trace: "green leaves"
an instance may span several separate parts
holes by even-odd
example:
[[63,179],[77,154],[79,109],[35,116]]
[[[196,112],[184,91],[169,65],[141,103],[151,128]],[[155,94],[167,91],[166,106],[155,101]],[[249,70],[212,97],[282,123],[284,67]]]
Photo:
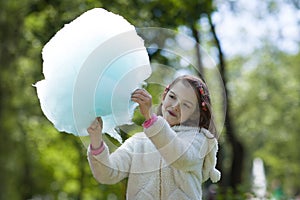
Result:
[[299,186],[300,183],[297,177],[297,172],[299,175],[299,170],[295,166],[300,164],[300,157],[298,151],[299,132],[300,126],[298,122],[300,119],[299,109],[300,89],[300,83],[298,66],[300,55],[290,55],[275,50],[272,46],[258,51],[250,57],[248,61],[256,60],[250,65],[246,65],[247,62],[232,62],[232,67],[231,74],[235,74],[235,70],[241,73],[234,75],[231,79],[232,91],[233,95],[232,105],[240,138],[242,138],[246,146],[251,157],[260,157],[264,160],[267,170],[267,175],[268,181],[279,179],[283,184],[285,189]]

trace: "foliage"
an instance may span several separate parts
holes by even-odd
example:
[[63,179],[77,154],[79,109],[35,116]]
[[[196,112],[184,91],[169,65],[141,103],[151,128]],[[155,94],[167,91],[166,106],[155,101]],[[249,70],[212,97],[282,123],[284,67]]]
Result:
[[[29,199],[33,198],[52,199],[124,199],[126,180],[113,186],[107,186],[96,183],[92,176],[86,160],[85,149],[79,138],[66,134],[58,133],[46,119],[41,112],[35,90],[31,85],[42,78],[41,67],[42,63],[41,52],[43,46],[64,24],[68,23],[85,11],[94,7],[103,7],[124,17],[136,26],[152,26],[175,27],[189,19],[194,21],[200,17],[200,13],[210,9],[211,1],[202,1],[198,4],[194,0],[187,4],[182,1],[151,1],[147,3],[143,1],[99,1],[93,0],[81,1],[77,0],[53,1],[41,1],[37,0],[29,1],[22,1],[13,0],[9,1],[0,1],[1,16],[0,21],[1,31],[0,36],[2,44],[0,50],[1,74],[0,95],[1,99],[0,116],[2,122],[0,126],[1,136],[0,144],[1,154],[0,159],[1,163],[0,170],[1,177],[0,190],[0,199]],[[183,20],[181,12],[186,12]],[[196,6],[202,10],[192,9]],[[156,91],[155,87],[152,92]]]
[[[240,139],[241,137],[247,146],[249,167],[251,167],[251,161],[256,157],[262,158],[264,162],[268,179],[269,191],[273,190],[273,183],[279,181],[289,195],[292,195],[296,193],[300,183],[298,178],[300,159],[298,151],[297,142],[299,138],[299,116],[300,83],[298,66],[300,55],[288,55],[277,50],[272,45],[267,45],[262,49],[257,51],[249,58],[245,58],[237,59],[232,62],[231,85],[231,91],[233,95],[234,102],[232,106],[235,113],[235,119]],[[248,171],[252,170],[248,168]]]
[[[83,12],[94,7],[103,7],[124,17],[137,27],[144,27],[155,26],[175,29],[186,26],[188,29],[195,25],[204,13],[210,13],[215,9],[212,1],[205,0],[195,1],[168,0],[160,1],[156,0],[150,1],[143,0],[127,1],[66,0],[62,1],[32,0],[12,0],[6,1],[0,0],[0,37],[1,41],[0,54],[0,154],[0,199],[124,199],[126,188],[126,180],[112,186],[98,184],[93,178],[86,159],[86,149],[83,142],[84,138],[79,138],[63,133],[58,133],[42,114],[33,84],[42,78],[41,68],[42,64],[41,51],[43,46],[64,24],[68,23]],[[250,57],[238,58],[230,62],[229,81],[229,88],[233,98],[232,105],[239,137],[246,144],[248,155],[248,165],[250,169],[252,157],[259,156],[264,160],[269,180],[281,180],[285,190],[289,187],[291,193],[300,187],[300,183],[297,178],[299,174],[299,155],[297,147],[300,114],[298,110],[299,104],[299,72],[297,64],[300,60],[300,55],[293,56],[277,51],[270,45]],[[154,52],[151,59],[160,63],[172,66],[178,64],[178,60],[168,58]],[[158,104],[162,87],[149,84],[147,88],[154,98],[154,104]],[[120,127],[132,134],[140,129],[133,127]],[[137,124],[142,124],[142,118],[137,112],[134,119]],[[157,73],[153,76],[158,80],[164,80],[164,74]],[[249,169],[245,169],[245,176],[250,180]],[[223,199],[231,198],[232,194],[228,192]],[[175,70],[165,70],[168,73]],[[228,159],[230,154],[223,159]]]

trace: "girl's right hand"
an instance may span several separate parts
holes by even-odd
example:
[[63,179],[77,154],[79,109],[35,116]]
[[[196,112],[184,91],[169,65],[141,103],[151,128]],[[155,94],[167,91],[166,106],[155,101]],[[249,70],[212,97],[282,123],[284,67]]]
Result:
[[131,96],[131,100],[139,104],[141,114],[145,117],[145,120],[147,120],[151,118],[152,112],[152,96],[144,89],[138,89],[134,91]]
[[101,146],[102,140],[102,132],[103,122],[101,118],[102,117],[97,117],[91,124],[88,128],[87,131],[89,134],[91,142],[91,145],[93,149],[97,149]]
[[95,119],[88,128],[87,130],[89,134],[90,135],[97,134],[102,132],[103,122],[101,118],[102,117],[99,117],[95,118]]

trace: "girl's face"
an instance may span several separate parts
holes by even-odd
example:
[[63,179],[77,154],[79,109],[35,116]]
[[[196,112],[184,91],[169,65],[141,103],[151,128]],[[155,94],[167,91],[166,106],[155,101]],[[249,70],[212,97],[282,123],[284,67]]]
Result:
[[193,116],[194,114],[198,109],[198,104],[197,97],[192,87],[187,83],[188,84],[183,84],[181,80],[175,84],[173,86],[167,93],[165,98],[162,103],[162,114],[163,116],[171,126],[177,125],[184,122]]

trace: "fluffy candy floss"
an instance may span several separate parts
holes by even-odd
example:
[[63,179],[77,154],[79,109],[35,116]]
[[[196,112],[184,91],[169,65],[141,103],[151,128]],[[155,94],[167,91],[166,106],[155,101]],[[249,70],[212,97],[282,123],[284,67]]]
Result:
[[43,62],[43,72],[45,79],[35,84],[43,113],[54,125],[58,130],[80,136],[88,136],[87,129],[96,116],[101,116],[104,123],[103,131],[109,134],[121,142],[121,138],[114,129],[117,126],[131,123],[132,116],[137,104],[130,101],[131,93],[143,83],[151,74],[151,69],[147,52],[143,41],[137,34],[134,27],[122,17],[100,8],[95,8],[84,13],[69,24],[65,25],[44,47],[42,52]]

